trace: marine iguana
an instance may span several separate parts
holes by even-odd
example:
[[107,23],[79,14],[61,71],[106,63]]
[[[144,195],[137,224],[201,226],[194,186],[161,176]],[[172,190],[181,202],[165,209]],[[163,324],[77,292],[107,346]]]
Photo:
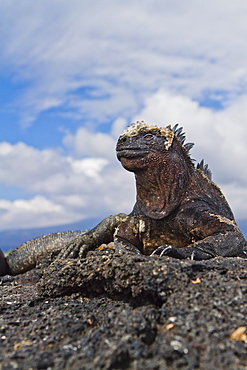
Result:
[[197,260],[203,260],[218,256],[228,257],[237,256],[245,257],[243,250],[246,242],[234,219],[233,214],[224,196],[220,190],[211,180],[211,173],[204,161],[195,166],[188,152],[194,144],[190,143],[185,144],[185,135],[179,125],[163,127],[151,126],[139,121],[130,125],[119,137],[116,148],[117,157],[125,169],[134,173],[136,181],[137,198],[133,210],[129,215],[119,214],[108,217],[93,229],[84,233],[82,231],[71,235],[72,241],[68,241],[66,233],[59,233],[59,243],[51,242],[58,237],[49,235],[26,243],[10,253],[5,259],[0,254],[0,275],[8,274],[17,274],[32,268],[40,256],[55,249],[61,250],[58,258],[69,258],[84,257],[87,251],[96,248],[102,244],[114,241],[116,251],[120,253],[126,251],[151,255],[164,255],[181,259],[189,258]]

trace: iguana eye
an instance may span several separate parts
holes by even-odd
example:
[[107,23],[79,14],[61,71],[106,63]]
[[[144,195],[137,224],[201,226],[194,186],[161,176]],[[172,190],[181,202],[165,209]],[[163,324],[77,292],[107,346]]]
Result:
[[154,135],[150,133],[147,134],[143,137],[147,140],[151,140],[152,139]]

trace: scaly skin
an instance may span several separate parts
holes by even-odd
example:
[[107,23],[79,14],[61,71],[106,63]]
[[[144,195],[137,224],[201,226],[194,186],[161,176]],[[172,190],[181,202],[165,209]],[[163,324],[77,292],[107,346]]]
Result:
[[3,252],[0,256],[0,269],[2,260],[2,272],[0,275],[9,274],[14,275],[25,272],[35,267],[37,261],[43,256],[52,251],[60,250],[77,237],[83,235],[86,231],[70,231],[66,232],[62,232],[51,234],[36,238],[25,243],[21,245],[6,256],[6,263],[4,266],[3,259]]
[[188,153],[193,144],[184,144],[185,137],[181,128],[167,126],[163,128],[148,125],[143,122],[138,122],[128,127],[119,138],[116,149],[118,158],[124,168],[135,173],[137,196],[137,200],[132,212],[128,215],[120,214],[108,217],[93,229],[85,233],[79,232],[53,234],[33,240],[24,244],[9,254],[5,260],[0,253],[0,275],[21,273],[34,267],[40,257],[53,250],[60,250],[58,258],[69,258],[84,257],[88,250],[97,248],[103,243],[114,242],[117,251],[121,253],[126,251],[151,255],[166,255],[176,258],[190,258],[198,260],[207,259],[218,256],[229,257],[236,256],[247,257],[243,251],[246,242],[234,219],[232,212],[225,198],[218,187],[211,180],[211,174],[207,166],[201,162],[196,169]]
[[80,256],[83,257],[89,249],[99,246],[103,243],[108,243],[113,241],[114,230],[121,221],[127,217],[125,214],[119,214],[109,217],[103,221],[92,230],[74,231],[63,232],[51,234],[33,239],[23,244],[8,254],[6,259],[0,249],[0,276],[8,274],[11,275],[15,275],[26,272],[34,267],[39,259],[49,253],[55,251],[60,251],[59,258],[76,257],[79,252],[78,244],[80,241]]

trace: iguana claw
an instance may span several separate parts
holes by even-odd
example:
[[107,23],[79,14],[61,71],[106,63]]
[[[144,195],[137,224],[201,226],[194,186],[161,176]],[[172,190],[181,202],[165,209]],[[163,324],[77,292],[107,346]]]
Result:
[[85,244],[81,244],[81,241],[78,240],[78,241],[73,242],[68,245],[59,253],[58,258],[64,258],[62,259],[71,258],[73,259],[78,257],[80,258],[84,258],[88,250],[92,249],[90,247],[92,246]]
[[164,255],[180,259],[183,259],[187,257],[177,248],[173,246],[169,245],[166,244],[166,245],[161,246],[156,249],[152,252],[151,256],[158,255],[161,257]]

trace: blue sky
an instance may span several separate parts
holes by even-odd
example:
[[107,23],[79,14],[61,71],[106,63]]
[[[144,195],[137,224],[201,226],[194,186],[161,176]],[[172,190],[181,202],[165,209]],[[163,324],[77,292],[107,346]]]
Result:
[[247,27],[246,19],[247,3],[243,0],[228,2],[224,0],[213,1],[145,0],[141,2],[134,0],[118,1],[44,0],[38,3],[32,0],[0,1],[0,89],[1,93],[0,106],[1,123],[0,130],[0,230],[41,227],[66,224],[93,217],[102,218],[113,213],[130,211],[135,199],[135,191],[133,175],[123,170],[115,157],[115,144],[118,136],[127,125],[136,120],[144,120],[150,124],[166,125],[180,122],[187,134],[187,140],[196,143],[191,155],[199,162],[203,157],[212,170],[214,180],[222,189],[232,207],[237,220],[247,221],[246,207],[247,197],[247,174],[244,165],[247,161],[247,51],[246,47]]

